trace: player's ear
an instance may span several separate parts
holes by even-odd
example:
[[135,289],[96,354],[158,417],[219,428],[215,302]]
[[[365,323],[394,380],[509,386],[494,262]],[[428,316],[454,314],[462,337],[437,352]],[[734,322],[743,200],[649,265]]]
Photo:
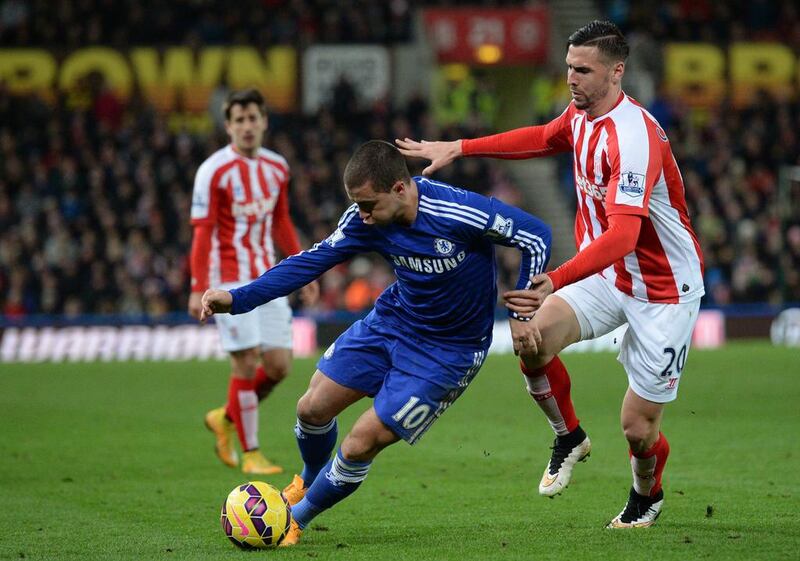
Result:
[[617,61],[613,67],[613,76],[616,82],[620,82],[624,74],[625,68],[625,63],[622,61]]
[[399,195],[404,193],[406,191],[406,187],[405,183],[401,180],[397,180],[393,185],[391,189],[391,191]]

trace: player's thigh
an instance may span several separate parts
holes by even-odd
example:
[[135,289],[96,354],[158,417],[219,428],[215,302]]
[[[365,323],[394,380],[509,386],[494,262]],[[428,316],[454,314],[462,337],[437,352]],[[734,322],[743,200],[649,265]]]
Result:
[[251,379],[255,377],[255,373],[257,368],[259,357],[259,351],[257,347],[249,348],[230,352],[230,356],[232,375],[239,378]]
[[628,376],[630,388],[639,396],[654,403],[665,403],[675,399],[682,374],[686,364],[690,347],[692,334],[699,310],[699,301],[675,304],[644,303],[626,296],[625,311],[629,326],[623,339],[618,359],[624,366]]
[[317,363],[317,369],[340,385],[374,396],[380,389],[386,374],[391,368],[390,350],[395,344],[394,335],[378,332],[368,325],[362,319],[354,323],[329,346]]
[[580,326],[574,311],[567,301],[560,298],[556,293],[546,298],[542,306],[536,313],[533,320],[535,325],[539,330],[542,338],[537,355],[551,357],[559,352],[565,347],[580,339]]
[[394,434],[412,444],[416,443],[440,416],[457,400],[477,374],[486,358],[486,349],[457,349],[435,345],[419,340],[405,339],[392,350],[392,367],[374,401],[374,406],[377,416]]
[[293,346],[292,331],[292,312],[286,297],[281,297],[260,306],[252,311],[257,312],[258,322],[259,343],[262,350],[279,349],[291,350]]
[[274,381],[279,381],[285,378],[289,371],[292,358],[292,350],[284,348],[270,348],[265,350],[261,354],[261,361],[267,377]]
[[297,414],[300,419],[314,425],[321,425],[328,422],[349,406],[365,396],[365,392],[350,388],[337,383],[322,372],[317,370],[312,377],[307,390],[297,403]]
[[[573,313],[579,329],[578,339],[567,343],[591,339],[607,334],[626,322],[626,318],[621,301],[622,294],[612,286],[609,281],[596,274],[564,287],[555,292],[552,296],[558,297],[569,306]],[[574,335],[574,323],[571,323],[571,330],[570,335]]]

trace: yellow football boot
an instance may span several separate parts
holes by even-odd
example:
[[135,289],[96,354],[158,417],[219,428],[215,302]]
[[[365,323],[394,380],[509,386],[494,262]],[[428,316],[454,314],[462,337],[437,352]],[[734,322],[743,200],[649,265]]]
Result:
[[290,527],[286,535],[279,545],[279,547],[287,547],[296,545],[300,540],[303,530],[299,526],[297,522],[292,518],[290,525]]
[[273,475],[282,473],[284,471],[282,467],[271,462],[258,450],[251,450],[243,453],[242,470],[245,474],[259,475]]
[[205,416],[205,426],[216,436],[215,450],[217,455],[222,462],[228,466],[233,467],[237,467],[239,463],[239,459],[235,447],[236,433],[235,424],[226,418],[225,411],[225,407],[219,407],[208,412]]
[[301,476],[297,475],[294,475],[292,482],[283,489],[282,494],[291,507],[301,501],[305,495],[307,490],[304,486],[304,482]]

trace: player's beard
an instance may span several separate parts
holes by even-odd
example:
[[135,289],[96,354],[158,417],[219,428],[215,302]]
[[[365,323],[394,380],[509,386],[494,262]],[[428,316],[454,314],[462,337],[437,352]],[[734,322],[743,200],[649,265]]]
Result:
[[588,111],[600,100],[604,99],[607,96],[610,89],[610,84],[607,83],[602,86],[590,94],[583,92],[578,92],[582,98],[582,102],[573,96],[573,99],[576,109]]

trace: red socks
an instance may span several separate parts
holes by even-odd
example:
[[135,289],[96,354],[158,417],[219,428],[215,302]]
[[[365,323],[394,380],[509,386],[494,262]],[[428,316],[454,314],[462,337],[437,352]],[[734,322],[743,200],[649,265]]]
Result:
[[235,423],[242,450],[247,451],[258,447],[258,437],[257,433],[258,423],[258,398],[255,391],[255,380],[231,377],[228,392],[228,401],[226,407],[226,415]]
[[641,495],[646,496],[654,496],[662,489],[662,475],[670,450],[668,442],[663,433],[659,432],[659,436],[657,440],[648,450],[641,454],[635,455],[630,449],[629,452],[633,476],[633,485],[636,492]]
[[256,370],[254,381],[254,388],[259,401],[261,401],[267,397],[278,383],[278,382],[272,379],[267,376],[263,365],[259,365]]
[[556,435],[564,436],[575,430],[579,424],[570,395],[571,383],[567,370],[559,358],[555,356],[551,361],[541,368],[532,371],[528,370],[521,361],[520,366],[525,378],[529,393],[544,412]]

